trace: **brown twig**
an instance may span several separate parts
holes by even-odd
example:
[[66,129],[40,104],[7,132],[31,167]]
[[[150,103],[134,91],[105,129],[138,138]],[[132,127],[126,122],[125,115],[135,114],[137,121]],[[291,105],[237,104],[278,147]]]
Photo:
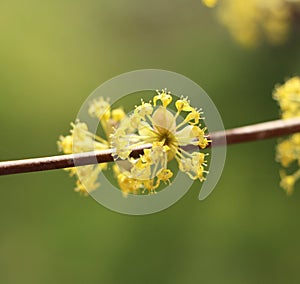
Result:
[[[116,151],[113,149],[89,152],[72,154],[37,158],[0,162],[0,175],[5,175],[21,173],[33,172],[67,168],[76,166],[80,166],[99,163],[109,162],[113,161],[112,155]],[[293,119],[271,121],[232,129],[224,131],[215,132],[210,134],[209,137],[212,141],[212,147],[222,145],[226,141],[227,144],[232,144],[255,141],[282,136],[295,133],[300,131],[300,118],[291,118]],[[150,148],[152,144],[146,144],[132,150],[131,157],[137,157],[143,153],[143,149]]]
[[299,132],[300,132],[300,118],[295,118],[278,120],[261,123],[252,125],[235,128],[224,131],[216,132],[211,134],[211,138],[213,141],[214,145],[218,145],[224,141],[224,134],[226,135],[226,144],[234,144],[254,141],[261,140],[278,137]]

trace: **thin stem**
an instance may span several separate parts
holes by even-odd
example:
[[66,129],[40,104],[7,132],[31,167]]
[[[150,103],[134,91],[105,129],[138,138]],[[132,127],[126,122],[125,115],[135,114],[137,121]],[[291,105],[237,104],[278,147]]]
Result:
[[[90,152],[72,154],[46,157],[9,161],[0,162],[0,175],[5,175],[49,170],[66,168],[85,165],[109,162],[113,161],[113,154],[115,154],[115,149],[110,149],[108,150],[102,150]],[[255,141],[260,140],[277,137],[300,132],[300,118],[291,118],[293,119],[279,120],[262,123],[221,131],[211,133],[208,138],[212,140],[212,147],[224,144],[226,137],[226,144],[232,144]],[[151,148],[151,144],[147,144],[135,147],[131,153],[131,157],[139,157],[139,155],[143,153],[143,149]]]

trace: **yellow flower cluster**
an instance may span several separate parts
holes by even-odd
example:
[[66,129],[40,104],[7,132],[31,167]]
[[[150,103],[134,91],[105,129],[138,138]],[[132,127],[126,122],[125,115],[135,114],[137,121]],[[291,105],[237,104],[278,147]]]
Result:
[[272,0],[268,1],[258,0],[221,0],[217,1],[211,0],[203,0],[204,4],[209,7],[215,6],[216,2],[219,2],[218,9],[218,16],[220,20],[228,29],[235,40],[244,46],[251,47],[258,45],[264,37],[272,44],[279,44],[285,42],[289,34],[295,9],[299,9],[300,0]]
[[[111,111],[109,102],[101,97],[91,102],[88,110],[89,116],[98,118],[101,124],[105,138],[103,138],[90,132],[86,123],[80,122],[78,119],[75,123],[71,123],[72,128],[69,135],[59,137],[59,141],[57,142],[59,150],[65,154],[87,152],[97,150],[102,150],[110,148],[110,143],[109,138],[113,130],[126,115],[122,108],[118,108]],[[91,192],[99,187],[100,185],[97,180],[99,173],[103,170],[107,169],[107,164],[105,163],[95,165],[90,165],[73,168],[67,168],[66,171],[69,171],[71,176],[77,176],[77,179],[75,191],[79,192],[85,195],[88,195],[88,191]]]
[[[277,86],[273,94],[274,99],[277,100],[281,110],[281,115],[284,119],[293,117],[300,116],[300,77],[293,77],[284,84],[280,86]],[[280,141],[277,146],[276,151],[276,157],[277,161],[281,164],[283,168],[288,168],[291,172],[294,165],[300,166],[300,132],[295,134],[291,135],[287,138]],[[280,170],[281,184],[282,188],[290,195],[293,191],[294,185],[300,177],[300,170],[298,169],[291,174],[287,175],[285,170]]]
[[[202,149],[206,148],[209,142],[205,135],[205,128],[201,128],[200,121],[202,112],[192,107],[188,99],[182,97],[175,102],[176,112],[172,113],[168,108],[173,99],[172,95],[165,90],[157,91],[157,95],[153,97],[153,104],[150,102],[146,103],[142,100],[141,105],[137,106],[134,111],[128,118],[123,120],[115,131],[111,138],[112,145],[116,150],[116,158],[128,161],[124,167],[117,172],[117,179],[120,187],[125,194],[132,193],[142,192],[155,193],[161,182],[165,183],[169,183],[174,174],[168,167],[168,162],[174,159],[177,161],[180,170],[188,175],[191,179],[203,181],[207,172],[205,168],[207,165],[205,159],[206,154],[199,152],[199,147]],[[136,159],[128,156],[135,147],[149,143],[153,146],[149,149],[144,150],[144,154]],[[183,148],[188,145],[193,146],[193,152]],[[159,106],[156,104],[160,102]]]
[[283,85],[277,87],[273,95],[274,99],[276,99],[277,100],[281,110],[281,116],[284,118],[290,118],[300,116],[300,78],[298,77],[294,77],[290,79]]
[[[162,183],[169,184],[174,174],[168,167],[168,161],[176,159],[180,170],[188,175],[191,179],[203,181],[208,172],[204,169],[207,165],[205,158],[207,154],[199,152],[199,148],[202,149],[206,148],[210,141],[206,138],[205,132],[206,128],[201,128],[200,123],[202,112],[191,106],[188,99],[182,97],[175,102],[173,114],[168,108],[174,98],[165,89],[153,96],[153,102],[146,103],[141,99],[141,105],[136,106],[132,114],[127,116],[121,108],[111,110],[110,102],[101,97],[91,103],[88,113],[92,117],[99,119],[104,133],[105,138],[92,134],[85,123],[78,121],[71,124],[72,128],[69,135],[60,137],[58,144],[59,150],[66,154],[107,149],[111,147],[115,148],[117,161],[112,168],[118,184],[124,195],[132,194],[155,193]],[[99,187],[98,177],[100,172],[107,168],[107,164],[98,164],[66,169],[70,174],[78,177],[75,190],[86,195]],[[135,147],[150,143],[150,149],[145,149],[138,159],[130,157],[131,152]],[[187,149],[188,144],[193,150]]]

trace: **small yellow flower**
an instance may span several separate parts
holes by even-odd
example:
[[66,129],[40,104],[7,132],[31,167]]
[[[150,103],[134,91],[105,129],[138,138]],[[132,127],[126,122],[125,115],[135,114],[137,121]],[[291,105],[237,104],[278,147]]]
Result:
[[[177,161],[180,170],[184,172],[193,180],[198,179],[202,182],[208,172],[204,169],[207,165],[205,159],[206,154],[200,153],[198,151],[188,152],[183,147],[187,145],[194,145],[197,150],[199,145],[203,149],[207,147],[210,141],[207,140],[205,133],[206,128],[201,128],[200,122],[201,118],[201,112],[192,107],[187,98],[181,98],[175,102],[177,112],[174,114],[167,108],[173,99],[171,93],[164,89],[153,98],[153,104],[142,101],[141,105],[136,107],[134,113],[130,116],[128,120],[121,122],[119,126],[111,137],[112,146],[116,149],[116,158],[120,158],[128,161],[131,165],[129,169],[127,168],[119,173],[118,180],[120,187],[126,194],[139,192],[140,189],[154,194],[161,182],[170,182],[174,174],[168,167],[168,162],[174,159]],[[151,143],[153,148],[144,150],[144,154],[137,159],[130,158],[129,155],[136,146]],[[181,118],[181,122],[177,122],[181,116],[180,112],[185,112],[185,117]],[[157,101],[161,101],[161,105],[157,106]]]
[[[99,150],[104,150],[110,148],[110,142],[109,138],[115,126],[116,128],[121,120],[125,119],[126,115],[123,109],[118,108],[111,111],[108,101],[101,97],[91,102],[88,112],[90,116],[99,119],[106,137],[100,137],[90,132],[86,123],[76,120],[75,123],[71,123],[70,135],[64,136],[60,136],[57,143],[59,151],[61,151],[66,154],[77,153]],[[65,170],[69,172],[71,176],[75,176],[79,179],[77,179],[75,191],[85,195],[97,189],[101,185],[97,180],[101,171],[107,169],[107,163],[102,163],[97,165],[90,165],[73,168],[66,168]],[[118,170],[116,165],[113,170],[116,171]]]
[[[281,110],[281,115],[283,119],[295,117],[300,116],[300,77],[294,77],[288,80],[287,80],[285,84],[276,87],[272,97],[278,102]],[[280,163],[282,167],[286,168],[290,168],[289,171],[292,171],[293,167],[296,162],[299,167],[300,165],[300,133],[297,133],[280,140],[276,148],[276,160]],[[281,182],[280,184],[283,189],[289,194],[293,193],[294,185],[300,177],[300,170],[298,170],[290,175],[286,175],[284,171],[280,171]]]
[[277,146],[276,150],[277,150],[276,154],[276,158],[278,162],[280,162],[283,167],[289,167],[293,162],[297,162],[299,166],[300,164],[300,133],[296,133],[296,134],[291,135],[287,138],[280,141]]
[[[188,122],[192,125],[195,125],[199,123],[200,119],[200,112],[195,109],[191,111],[186,117],[184,121],[187,122]],[[194,122],[190,122],[192,121],[194,120]]]
[[124,197],[125,197],[129,194],[137,194],[139,189],[141,188],[141,182],[131,177],[129,172],[125,172],[118,174],[117,178],[119,186],[123,193]]
[[126,117],[126,114],[123,109],[119,108],[120,109],[116,109],[112,110],[111,114],[112,120],[117,121],[115,122],[119,122]]
[[194,109],[190,106],[190,102],[187,97],[186,98],[182,98],[176,101],[175,104],[176,107],[179,114],[182,111],[191,111]]
[[283,171],[280,171],[281,182],[280,183],[281,187],[285,190],[288,195],[290,195],[292,194],[294,190],[294,186],[296,182],[300,177],[300,170],[299,170],[294,173],[295,174],[289,175],[285,175],[287,174]]
[[161,92],[157,90],[157,94],[158,95],[154,96],[153,101],[154,106],[156,106],[156,103],[159,99],[162,103],[163,105],[163,107],[167,107],[172,101],[172,97],[170,92],[167,92],[166,88],[165,90],[164,88]]
[[300,78],[298,77],[294,77],[286,81],[286,83],[280,86],[277,86],[273,94],[273,98],[277,101],[279,105],[281,110],[281,114],[283,118],[290,118],[298,116],[300,116]]
[[99,173],[100,173],[102,169],[101,169],[100,165],[88,165],[86,166],[79,167],[78,166],[77,171],[78,176],[80,176],[80,180],[78,179],[76,183],[77,187],[76,185],[75,191],[87,196],[89,192],[91,192],[95,190],[101,185],[98,181],[97,183]]
[[107,121],[110,117],[110,106],[109,102],[102,97],[99,97],[99,98],[92,101],[88,110],[89,115],[92,117],[97,117],[100,121],[102,120]]
[[[135,111],[134,109],[134,114],[139,117],[140,117],[144,120],[147,115],[151,115],[153,111],[153,108],[151,104],[149,103],[145,103],[142,99],[141,102],[142,104],[140,106],[136,106]],[[156,103],[156,100],[155,101]]]
[[73,151],[73,137],[70,135],[66,135],[68,136],[61,136],[59,137],[59,141],[57,143],[59,150],[60,151],[64,152],[66,154],[71,154]]
[[173,174],[171,170],[162,168],[163,169],[160,169],[156,175],[158,179],[158,183],[159,185],[160,181],[162,181],[166,183],[167,182],[171,183],[170,182],[171,177],[172,179]]

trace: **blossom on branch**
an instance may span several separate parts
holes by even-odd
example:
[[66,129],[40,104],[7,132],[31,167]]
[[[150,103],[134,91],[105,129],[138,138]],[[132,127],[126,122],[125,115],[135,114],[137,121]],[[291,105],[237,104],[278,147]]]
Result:
[[[168,162],[176,159],[179,170],[187,174],[193,180],[199,179],[201,181],[205,180],[207,163],[205,159],[206,154],[199,152],[199,148],[202,149],[206,148],[209,142],[205,135],[206,128],[202,128],[200,122],[202,119],[202,112],[191,106],[188,98],[182,97],[175,102],[176,112],[172,112],[168,108],[173,99],[172,94],[166,90],[157,91],[157,95],[153,97],[153,102],[146,103],[142,100],[141,105],[137,106],[129,118],[121,122],[119,126],[111,137],[112,145],[116,150],[116,158],[127,161],[127,168],[125,168],[116,175],[121,189],[126,193],[135,193],[140,189],[149,193],[155,193],[161,182],[166,183],[170,183],[174,173],[168,167]],[[138,146],[149,143],[152,145],[151,149],[145,149],[143,155],[136,159],[129,157],[131,150]],[[183,147],[189,145],[194,146],[191,152],[185,150]]]
[[[286,169],[280,171],[281,182],[281,186],[289,195],[293,192],[295,183],[300,179],[300,170],[294,169],[300,167],[300,133],[297,133],[280,140],[276,148],[276,160],[280,163],[282,167]],[[278,103],[280,107],[282,119],[286,119],[299,116],[300,117],[300,77],[293,77],[285,82],[285,84],[276,87],[274,92],[273,97]],[[291,174],[286,174],[287,169]]]
[[[108,100],[101,97],[92,101],[88,112],[90,116],[98,119],[102,130],[102,136],[97,135],[90,132],[86,123],[77,121],[71,124],[72,128],[69,135],[60,137],[58,143],[59,150],[67,154],[114,148],[116,151],[114,164],[111,168],[118,184],[124,196],[131,194],[149,194],[156,193],[160,188],[161,184],[169,185],[178,170],[184,172],[193,180],[204,181],[208,172],[206,158],[208,154],[201,151],[207,147],[210,141],[206,138],[206,128],[201,125],[203,118],[201,109],[197,109],[191,106],[187,97],[182,97],[174,102],[172,94],[165,89],[156,93],[150,102],[145,102],[141,99],[141,104],[136,107],[130,115],[126,115],[122,108],[113,109]],[[78,176],[75,190],[86,195],[90,192],[96,190],[100,185],[98,178],[101,171],[108,169],[106,162],[101,164],[84,166],[66,169],[72,175]],[[150,149],[144,149],[142,154],[137,158],[130,157],[132,149],[150,143]],[[177,161],[177,170],[171,170],[168,163],[172,160]]]
[[[88,110],[90,116],[99,119],[103,132],[103,138],[89,131],[87,124],[78,120],[71,124],[72,128],[70,131],[70,135],[64,136],[60,136],[59,141],[57,142],[59,150],[60,151],[66,154],[87,152],[97,150],[105,150],[110,148],[110,142],[109,138],[113,130],[126,115],[122,108],[111,109],[109,101],[101,97],[92,101]],[[69,168],[64,169],[70,172],[70,176],[77,176],[75,191],[85,195],[97,189],[100,185],[98,181],[98,177],[101,171],[107,169],[107,163],[102,163],[95,165],[91,165]]]

